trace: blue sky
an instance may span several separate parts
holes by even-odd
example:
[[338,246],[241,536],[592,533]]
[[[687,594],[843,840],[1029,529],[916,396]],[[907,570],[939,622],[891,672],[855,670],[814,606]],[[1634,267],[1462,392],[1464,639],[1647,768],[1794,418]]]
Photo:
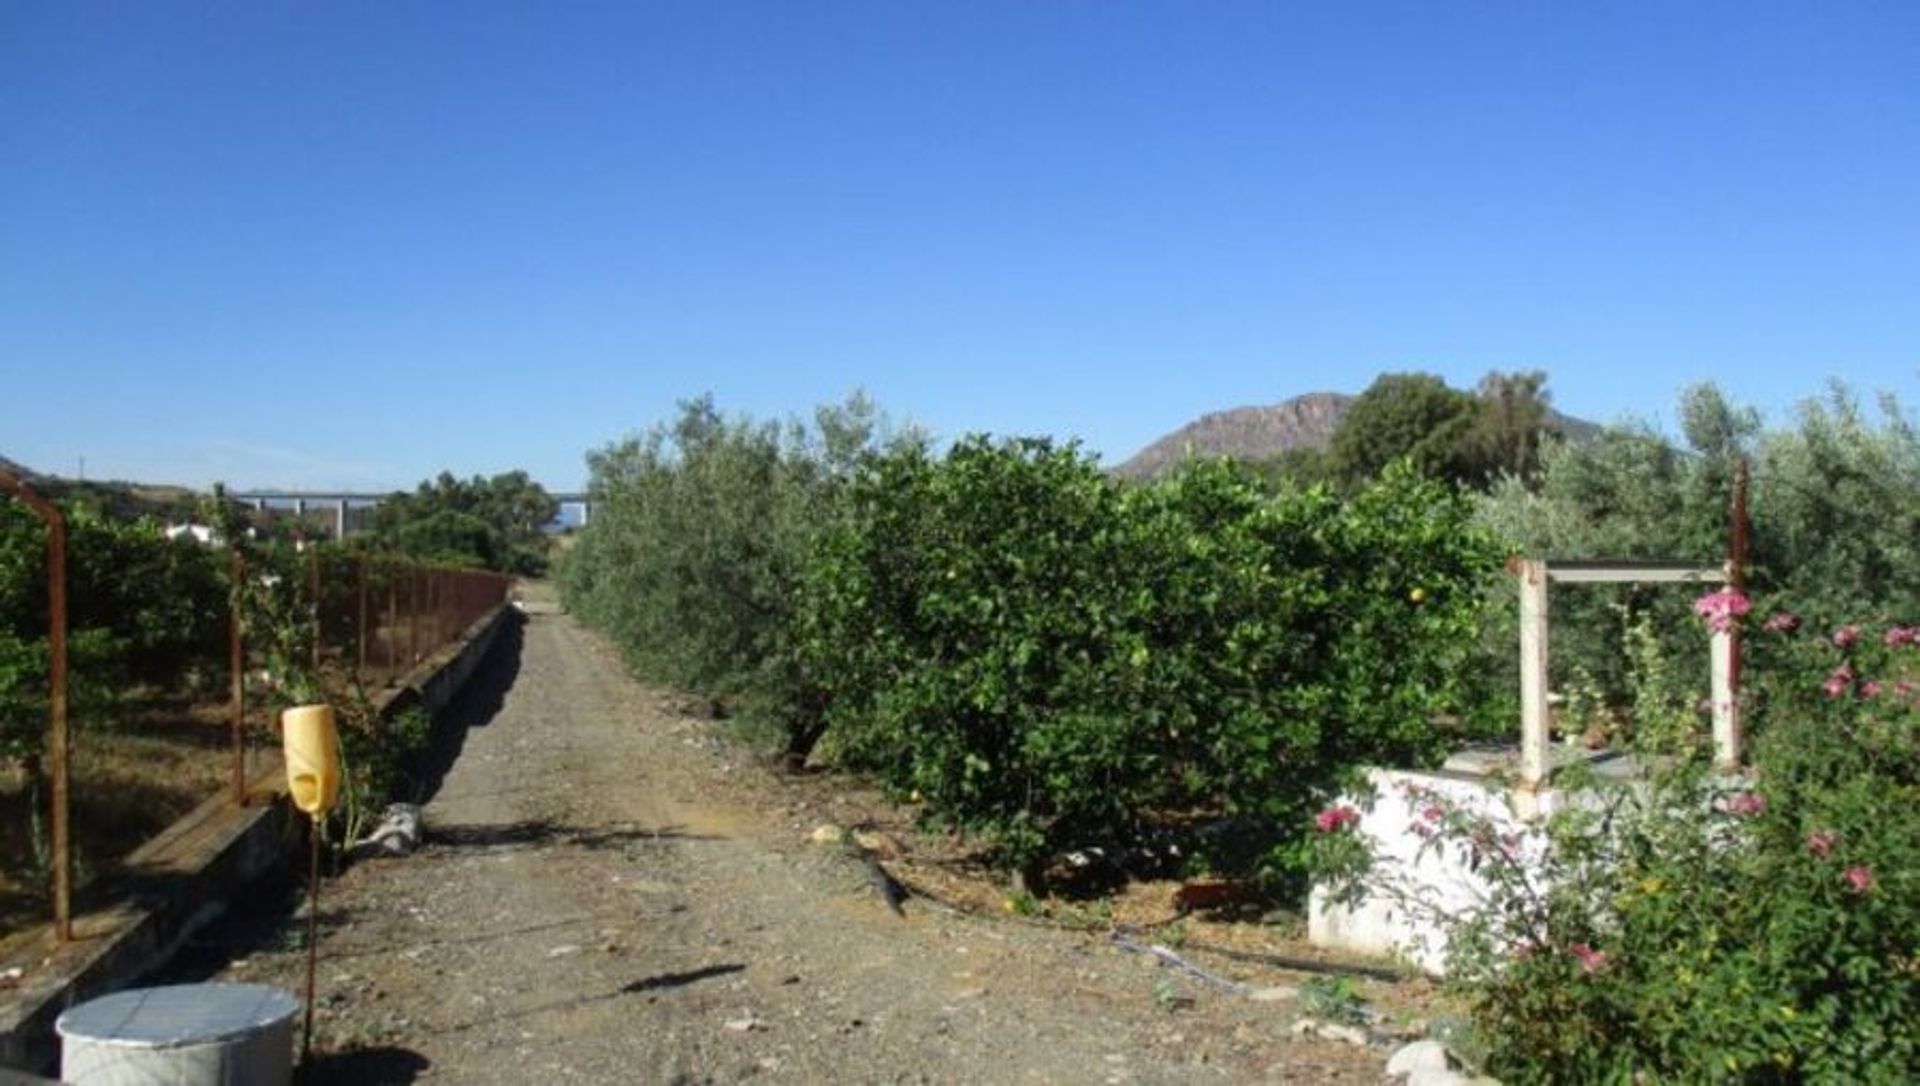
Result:
[[1546,369],[1558,405],[1584,417],[1669,419],[1680,387],[1709,378],[1779,417],[1832,377],[1920,402],[1920,6],[1889,4],[684,3],[14,3],[0,4],[0,453],[46,471],[203,484],[388,488],[449,468],[462,475],[524,467],[557,489],[582,483],[584,451],[671,415],[677,400],[711,390],[725,409],[781,416],[859,389],[946,437],[973,430],[1076,435],[1113,462],[1202,412],[1323,389],[1357,392],[1381,371],[1425,369],[1467,386],[1489,369]]

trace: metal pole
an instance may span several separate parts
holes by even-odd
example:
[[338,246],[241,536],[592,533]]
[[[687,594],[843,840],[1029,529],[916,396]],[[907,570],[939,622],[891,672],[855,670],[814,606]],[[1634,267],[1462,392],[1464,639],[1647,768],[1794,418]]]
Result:
[[70,760],[68,706],[68,658],[67,527],[65,517],[57,505],[37,493],[25,481],[8,470],[0,469],[0,488],[23,502],[47,527],[47,570],[49,609],[49,711],[48,752],[50,767],[50,827],[52,855],[51,890],[56,940],[63,943],[72,940],[71,905]]
[[312,630],[311,665],[317,675],[321,665],[323,635],[320,556],[317,544],[308,550],[308,588]]
[[[1743,724],[1740,711],[1741,655],[1740,630],[1735,626],[1722,633],[1716,632],[1713,643],[1714,676],[1724,688],[1714,690],[1714,733],[1716,766],[1729,771],[1738,769],[1743,759]],[[1729,590],[1745,594],[1750,531],[1748,504],[1749,484],[1749,462],[1744,456],[1736,460],[1729,514],[1729,554],[1726,573]]]
[[236,541],[229,541],[231,582],[229,656],[230,678],[230,725],[232,750],[231,783],[232,795],[236,805],[245,806],[246,798],[244,755],[245,709],[245,661],[243,601],[245,570],[244,557]]
[[357,598],[356,637],[357,674],[363,678],[367,668],[367,626],[369,613],[368,596],[367,558],[363,555],[356,558],[356,594]]
[[409,640],[410,654],[409,669],[420,661],[420,629],[421,610],[420,574],[416,568],[409,570],[408,576],[409,594]]
[[50,664],[50,748],[53,773],[51,833],[52,839],[54,918],[56,937],[61,943],[72,940],[71,905],[72,878],[71,867],[72,855],[70,821],[70,765],[68,703],[68,661],[67,530],[65,520],[56,508],[48,506],[53,515],[49,521],[48,548],[50,621],[49,632]]
[[320,884],[319,873],[320,838],[320,814],[312,816],[310,828],[309,913],[307,929],[307,956],[305,986],[305,1021],[302,1046],[301,1063],[304,1072],[310,1063],[315,1010],[317,958],[317,926]]
[[389,561],[386,565],[386,578],[387,596],[386,617],[382,633],[384,674],[383,680],[390,679],[394,670],[396,649],[398,605],[398,592],[393,565]]

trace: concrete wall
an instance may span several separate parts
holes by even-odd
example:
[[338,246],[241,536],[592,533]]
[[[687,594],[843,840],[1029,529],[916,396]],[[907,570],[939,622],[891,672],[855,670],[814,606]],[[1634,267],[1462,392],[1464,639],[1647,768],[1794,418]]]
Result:
[[[1545,843],[1536,825],[1520,819],[1508,801],[1512,790],[1507,784],[1458,774],[1372,769],[1366,777],[1375,794],[1369,807],[1361,796],[1344,799],[1362,813],[1355,831],[1372,847],[1378,875],[1394,884],[1392,892],[1374,893],[1357,905],[1339,904],[1318,886],[1312,892],[1309,910],[1309,939],[1314,945],[1364,955],[1404,958],[1429,973],[1443,974],[1448,943],[1441,917],[1471,911],[1485,898],[1486,883],[1471,871],[1463,849],[1435,847],[1416,827],[1423,826],[1421,790],[1432,791],[1463,811],[1485,816],[1498,834],[1511,834],[1523,860],[1536,863]],[[1572,798],[1563,791],[1548,789],[1539,793],[1538,808],[1543,815],[1564,807]]]

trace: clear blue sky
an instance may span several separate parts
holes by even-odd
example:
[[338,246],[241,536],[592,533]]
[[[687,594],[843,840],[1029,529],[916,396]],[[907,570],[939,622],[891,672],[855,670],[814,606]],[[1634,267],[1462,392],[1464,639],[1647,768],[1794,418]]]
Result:
[[675,401],[710,389],[726,409],[781,416],[859,388],[945,437],[972,430],[1078,435],[1112,462],[1202,412],[1323,389],[1359,391],[1381,370],[1427,369],[1465,386],[1489,369],[1545,368],[1560,407],[1588,417],[1669,419],[1680,387],[1707,378],[1777,415],[1834,376],[1920,402],[1920,10],[1913,3],[865,3],[9,3],[0,6],[0,453],[47,471],[205,484],[393,487],[448,467],[463,475],[524,467],[556,489],[582,483],[584,451],[670,415]]

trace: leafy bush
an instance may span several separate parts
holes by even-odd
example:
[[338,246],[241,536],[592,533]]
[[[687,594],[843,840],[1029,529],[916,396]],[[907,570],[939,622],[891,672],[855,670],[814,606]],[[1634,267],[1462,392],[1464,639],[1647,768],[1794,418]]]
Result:
[[[218,676],[227,618],[224,582],[214,556],[189,540],[167,540],[154,522],[112,520],[83,505],[67,507],[70,700],[72,719],[79,725],[103,723],[136,685],[167,691],[190,690]],[[46,729],[48,600],[45,527],[34,515],[10,501],[0,501],[0,756],[27,757],[38,751]]]
[[[560,583],[569,606],[590,624],[611,635],[639,674],[654,681],[746,697],[796,720],[818,716],[789,648],[789,617],[806,552],[822,527],[837,515],[839,490],[855,465],[885,441],[917,441],[911,434],[896,438],[870,401],[857,395],[843,405],[817,410],[812,426],[724,418],[709,397],[683,404],[679,419],[593,453],[589,458],[594,515],[560,568]],[[817,728],[795,727],[794,750],[801,757]]]
[[396,492],[373,509],[372,528],[383,549],[426,562],[483,568],[516,574],[539,575],[547,569],[547,541],[543,527],[555,517],[558,507],[549,494],[520,470],[485,478],[459,479],[447,472],[419,484],[413,492]]
[[[1714,774],[1699,756],[1661,765],[1638,787],[1587,782],[1593,802],[1556,815],[1535,835],[1511,835],[1435,793],[1419,797],[1427,846],[1464,852],[1488,887],[1483,909],[1451,919],[1451,980],[1471,1006],[1493,1072],[1511,1081],[1911,1082],[1920,1071],[1920,876],[1920,731],[1916,731],[1920,633],[1903,627],[1811,633],[1779,620],[1758,627],[1752,667],[1756,771],[1739,777]],[[1330,825],[1320,839],[1331,866],[1350,878],[1367,870],[1349,828]],[[1391,872],[1373,871],[1375,887],[1391,886]]]
[[1344,767],[1367,758],[1424,759],[1437,753],[1436,711],[1457,708],[1480,582],[1496,556],[1453,492],[1400,470],[1344,502],[1322,487],[1266,497],[1258,476],[1224,463],[1198,464],[1166,484],[1133,490],[1108,478],[1076,450],[1036,440],[967,439],[938,460],[916,449],[874,461],[854,481],[850,513],[816,548],[798,612],[802,670],[821,691],[831,740],[843,761],[923,799],[933,820],[987,834],[1007,862],[1031,872],[1062,847],[1137,835],[1146,819],[1196,811],[1236,820],[1257,839],[1269,872],[1286,867],[1288,829]]

